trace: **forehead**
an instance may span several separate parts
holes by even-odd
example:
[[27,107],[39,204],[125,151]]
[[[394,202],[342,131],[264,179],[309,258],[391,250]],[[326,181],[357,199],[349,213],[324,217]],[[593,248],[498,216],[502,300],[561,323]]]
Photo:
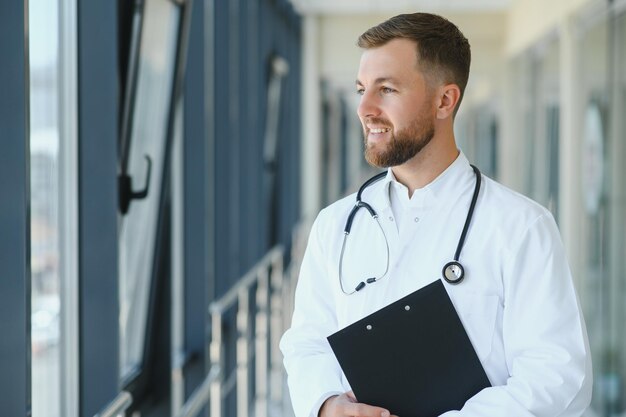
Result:
[[381,46],[364,50],[362,54],[358,71],[357,80],[362,83],[368,83],[381,78],[392,78],[407,82],[416,78],[423,78],[417,66],[417,59],[416,46],[415,42],[407,39],[395,39]]

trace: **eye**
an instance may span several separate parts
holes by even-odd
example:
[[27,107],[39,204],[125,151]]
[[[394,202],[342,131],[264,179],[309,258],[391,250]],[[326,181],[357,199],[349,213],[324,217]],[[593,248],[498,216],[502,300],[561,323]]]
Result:
[[361,88],[357,88],[356,93],[359,95],[363,95],[365,90],[364,88],[360,87]]
[[394,88],[386,87],[382,87],[381,90],[381,92],[385,94],[389,94],[395,92],[396,90],[392,89]]

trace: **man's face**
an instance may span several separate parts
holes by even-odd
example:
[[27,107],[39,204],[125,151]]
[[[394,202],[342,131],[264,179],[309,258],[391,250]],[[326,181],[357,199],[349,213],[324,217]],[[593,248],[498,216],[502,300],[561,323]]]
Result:
[[387,167],[401,165],[419,153],[433,138],[435,131],[434,123],[436,112],[434,101],[434,93],[429,88],[423,75],[417,68],[416,46],[413,41],[405,39],[395,39],[380,47],[365,50],[361,58],[356,86],[361,99],[358,109],[358,115],[363,127],[365,146],[365,157],[370,164],[380,167]]

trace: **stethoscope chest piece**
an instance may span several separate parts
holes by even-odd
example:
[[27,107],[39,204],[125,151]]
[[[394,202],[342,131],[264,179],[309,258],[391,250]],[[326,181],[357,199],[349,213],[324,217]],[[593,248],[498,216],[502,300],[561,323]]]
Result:
[[445,281],[451,284],[459,284],[463,280],[464,276],[464,269],[460,263],[456,261],[451,261],[446,264],[442,270],[442,274]]

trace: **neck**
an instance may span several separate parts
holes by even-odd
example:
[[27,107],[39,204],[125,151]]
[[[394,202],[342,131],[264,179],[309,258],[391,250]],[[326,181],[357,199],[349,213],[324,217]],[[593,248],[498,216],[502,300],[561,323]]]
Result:
[[429,144],[422,149],[419,153],[402,165],[392,167],[392,171],[397,181],[409,188],[408,189],[410,199],[414,190],[422,188],[430,183],[434,180],[451,165],[458,156],[459,152],[456,146],[453,133],[444,137],[433,137]]

